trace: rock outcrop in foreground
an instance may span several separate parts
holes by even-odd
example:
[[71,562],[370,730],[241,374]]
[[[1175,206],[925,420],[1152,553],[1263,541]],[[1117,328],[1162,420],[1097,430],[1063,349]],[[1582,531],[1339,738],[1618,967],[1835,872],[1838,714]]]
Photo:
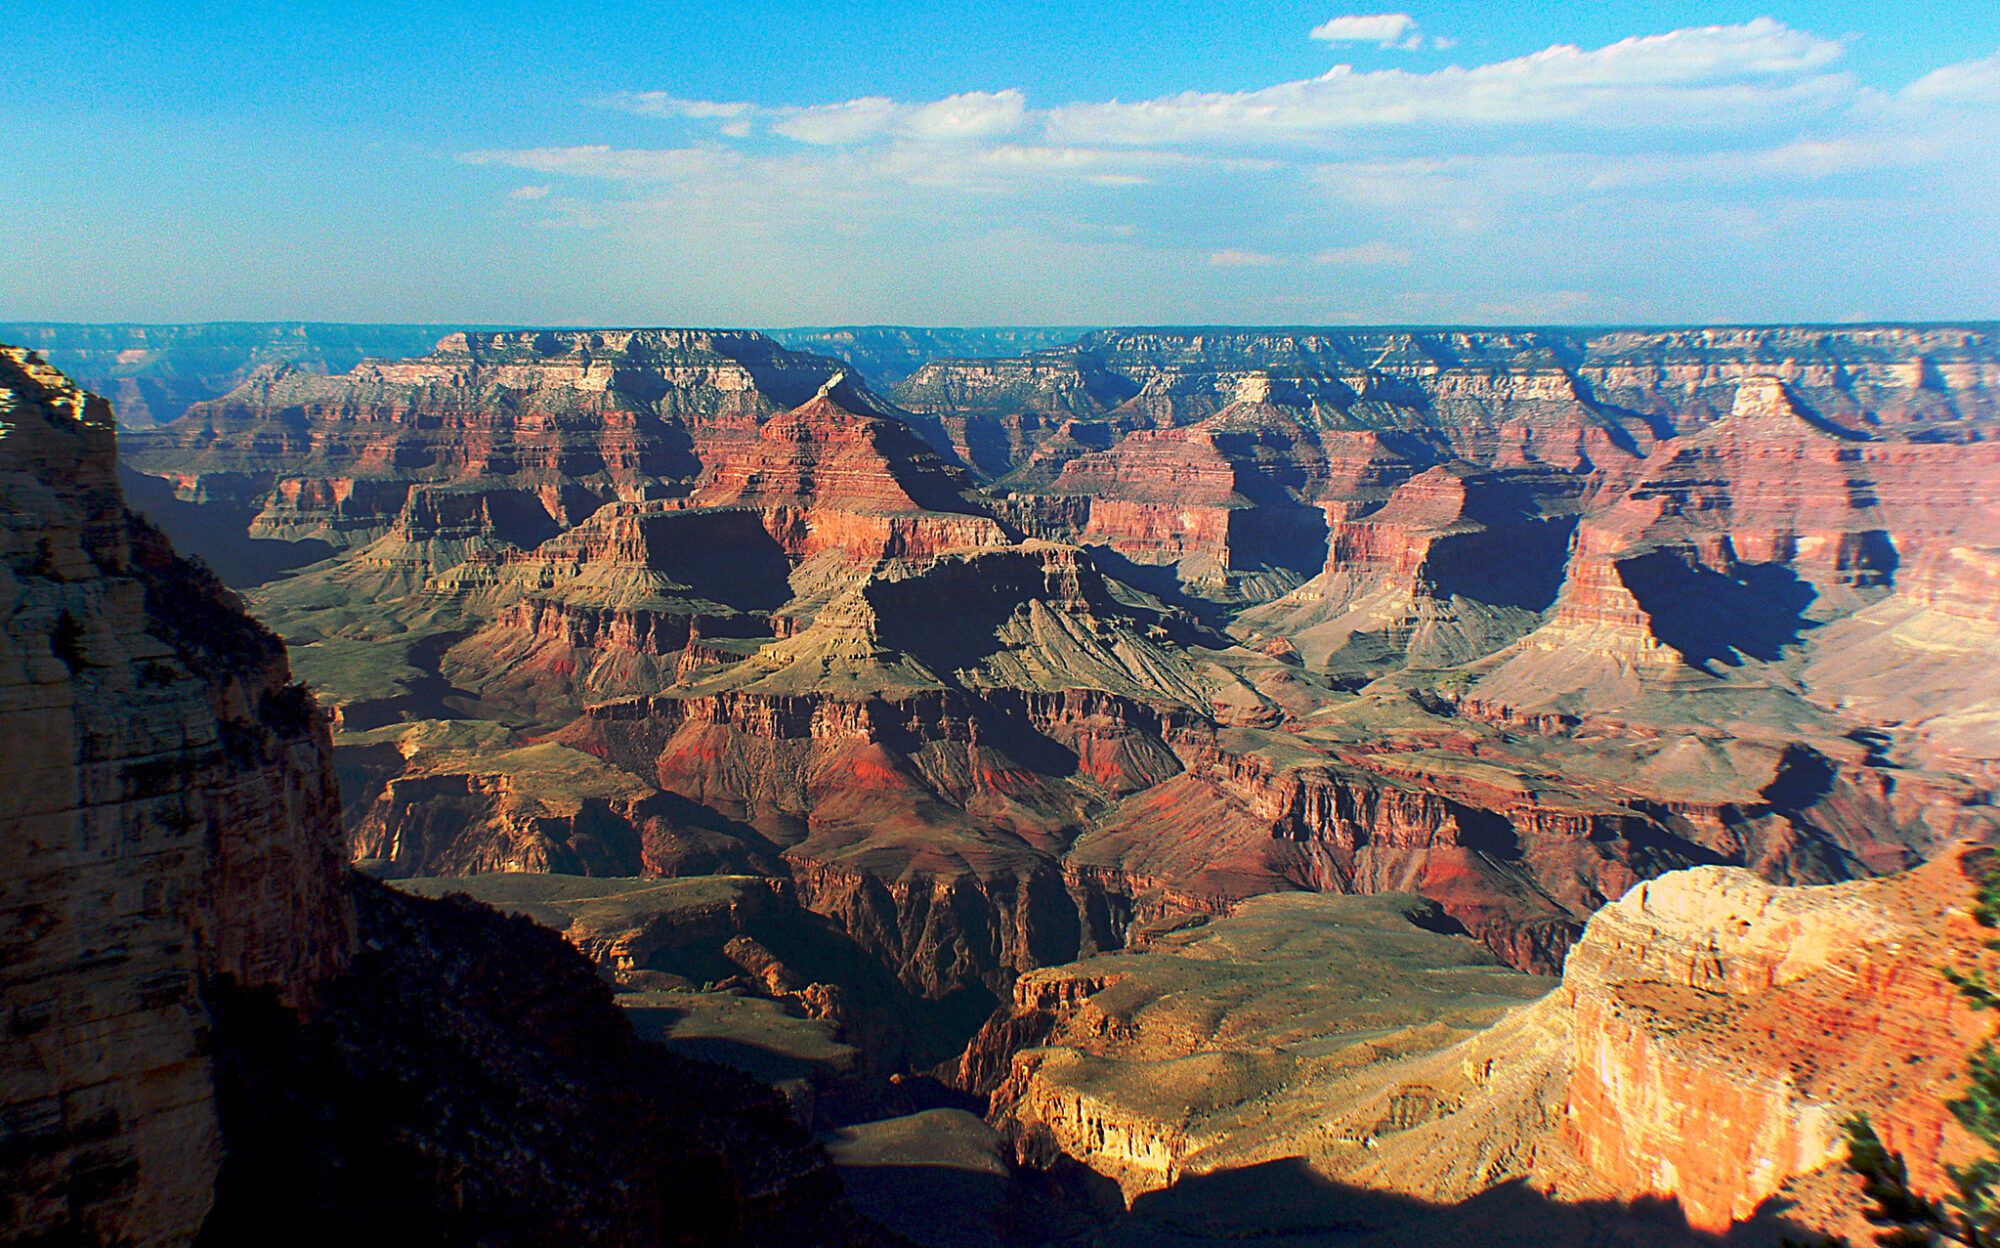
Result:
[[297,1008],[343,966],[352,949],[353,922],[327,732],[305,690],[291,684],[282,644],[250,620],[215,579],[176,559],[159,535],[126,514],[117,482],[111,410],[29,354],[10,348],[0,352],[0,595],[6,615],[0,654],[0,914],[8,956],[0,962],[0,1086],[10,1142],[0,1222],[21,1230],[63,1227],[107,1241],[184,1242],[208,1212],[222,1155],[204,986],[227,980]]
[[1966,1160],[1970,1140],[1944,1107],[1960,1087],[1969,1052],[1993,1029],[1991,1016],[1974,1013],[1941,972],[1978,965],[1987,933],[1972,921],[1973,873],[1994,867],[1990,850],[1952,853],[1917,870],[1874,881],[1804,889],[1775,887],[1733,868],[1698,868],[1642,884],[1594,917],[1571,955],[1554,1008],[1566,1009],[1574,1038],[1562,1122],[1542,1175],[1565,1194],[1672,1197],[1697,1229],[1718,1230],[1749,1217],[1770,1197],[1786,1196],[1823,1219],[1846,1207],[1852,1232],[1854,1197],[1835,1163],[1846,1154],[1840,1124],[1855,1112],[1867,1112],[1887,1146],[1904,1153],[1919,1191],[1943,1191],[1945,1160]]
[[677,1244],[860,1242],[830,1169],[770,1090],[640,1043],[589,964],[553,934],[468,904],[401,898],[349,872],[326,720],[288,671],[285,649],[205,570],[180,560],[161,536],[124,510],[110,409],[25,351],[0,347],[0,919],[0,1242],[152,1245],[355,1242]]
[[[1808,888],[1775,887],[1738,868],[1695,868],[1643,883],[1593,917],[1556,986],[1484,964],[1466,941],[1420,931],[1383,902],[1257,898],[1229,917],[1157,938],[1146,949],[1026,974],[964,1058],[960,1082],[991,1095],[991,1119],[1029,1164],[1080,1163],[1115,1181],[1138,1212],[1149,1193],[1259,1166],[1297,1163],[1340,1189],[1471,1208],[1500,1186],[1521,1179],[1565,1208],[1594,1209],[1666,1202],[1693,1233],[1721,1233],[1754,1221],[1756,1237],[1821,1228],[1866,1240],[1840,1124],[1865,1111],[1888,1145],[1905,1154],[1919,1190],[1943,1191],[1945,1162],[1965,1159],[1970,1141],[1945,1109],[1991,1019],[1970,1012],[1941,969],[1976,965],[1986,933],[1972,922],[1973,871],[1990,869],[1991,850],[1958,850],[1917,870],[1878,880]],[[1364,1226],[1383,1215],[1353,1196],[1348,1210]],[[1542,1243],[1575,1242],[1557,1218]],[[1343,957],[1313,957],[1359,940]],[[1373,987],[1326,988],[1349,977]]]

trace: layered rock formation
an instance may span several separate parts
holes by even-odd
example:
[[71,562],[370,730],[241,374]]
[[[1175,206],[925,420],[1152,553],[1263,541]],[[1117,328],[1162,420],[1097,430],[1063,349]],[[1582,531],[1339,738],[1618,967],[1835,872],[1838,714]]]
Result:
[[556,934],[458,898],[423,902],[363,881],[356,894],[364,946],[314,1009],[292,1015],[255,994],[217,993],[218,1097],[224,1112],[226,1153],[215,1208],[203,1230],[202,1243],[258,1245],[277,1233],[297,1242],[329,1246],[370,1240],[518,1244],[825,1244],[859,1248],[875,1238],[841,1203],[837,1178],[780,1097],[748,1077],[641,1043],[594,968]]
[[282,362],[324,373],[343,372],[368,357],[397,357],[424,352],[447,327],[316,323],[214,323],[175,325],[139,324],[0,323],[0,339],[33,350],[83,387],[112,401],[119,422],[131,429],[172,422],[195,403],[218,397],[240,384],[259,365]]
[[[0,339],[34,350],[87,389],[110,398],[121,422],[134,429],[169,423],[194,404],[219,397],[238,386],[259,365],[283,362],[321,373],[342,373],[366,358],[400,358],[424,353],[453,326],[308,323],[99,324],[0,322]],[[885,326],[828,326],[767,331],[770,337],[791,350],[848,361],[878,389],[894,385],[932,360],[1011,356],[1062,346],[1085,331],[1061,327],[933,328]]]
[[[1846,1156],[1841,1125],[1850,1114],[1866,1111],[1889,1147],[1904,1153],[1919,1191],[1946,1187],[1945,1161],[1964,1157],[1970,1141],[1944,1108],[1976,1043],[1991,1031],[1991,1020],[1974,1012],[1941,972],[1977,964],[1983,934],[1971,920],[1974,870],[1990,869],[1990,851],[1948,857],[1889,879],[1814,889],[1777,889],[1738,869],[1700,868],[1641,885],[1595,916],[1566,968],[1562,994],[1575,1036],[1559,1144],[1542,1167],[1544,1178],[1569,1194],[1659,1195],[1676,1199],[1696,1228],[1718,1231],[1750,1216],[1768,1197],[1790,1193],[1825,1218],[1847,1204],[1841,1175],[1821,1172]],[[1843,1230],[1857,1230],[1849,1203]]]
[[1330,1175],[1366,1160],[1376,1140],[1455,1111],[1452,1095],[1384,1073],[1444,1050],[1549,989],[1551,982],[1508,970],[1471,941],[1431,931],[1443,916],[1411,897],[1349,898],[1271,895],[1244,902],[1230,916],[1147,936],[1142,949],[1031,972],[1015,983],[1011,1007],[992,1018],[961,1060],[960,1079],[970,1089],[991,1094],[991,1118],[1030,1164],[1067,1156],[1116,1181],[1128,1200],[1196,1175],[1299,1154]]
[[1553,972],[1591,912],[1641,879],[1691,864],[1738,863],[1790,883],[1894,871],[1991,824],[1994,517],[1986,478],[2000,355],[1982,326],[1643,332],[1112,331],[1015,359],[931,363],[883,401],[835,361],[791,354],[758,335],[664,330],[454,335],[421,360],[371,362],[342,377],[267,374],[146,441],[130,462],[251,539],[335,556],[252,594],[337,713],[352,831],[372,866],[398,875],[507,869],[780,874],[917,993],[1003,997],[1019,971],[1117,944],[1134,918],[1214,912],[1266,891],[1421,892],[1514,967]]
[[896,326],[831,326],[768,330],[769,336],[790,349],[838,358],[853,364],[873,385],[886,388],[900,382],[933,360],[1011,357],[1062,345],[1082,335],[1083,329],[1056,327],[951,328]]
[[0,805],[3,1036],[0,1040],[0,1238],[10,1243],[220,1244],[393,1242],[864,1243],[868,1233],[841,1207],[832,1170],[768,1089],[638,1043],[589,963],[554,935],[469,905],[399,898],[349,872],[326,723],[310,694],[290,680],[284,645],[243,613],[239,600],[123,508],[110,409],[20,348],[0,348],[0,601],[6,604],[0,707],[8,784]]
[[759,419],[804,401],[841,370],[836,362],[787,352],[759,335],[708,330],[451,334],[418,360],[369,360],[332,378],[283,364],[267,366],[220,400],[197,405],[165,430],[136,437],[125,451],[128,464],[171,479],[184,500],[256,503],[253,536],[321,539],[343,548],[383,536],[400,515],[427,532],[450,518],[426,511],[478,509],[485,533],[503,542],[532,544],[611,500],[684,493],[704,462],[696,446],[755,441]]
[[1548,462],[1574,461],[1583,452],[1636,447],[1698,428],[1730,410],[1736,388],[1751,377],[1774,376],[1836,422],[1862,421],[1956,441],[1991,416],[1994,361],[1989,327],[1718,327],[1675,331],[1105,330],[1085,335],[1075,343],[1009,360],[934,360],[895,389],[904,406],[959,421],[1002,424],[1029,413],[1050,422],[1051,435],[1073,422],[1186,426],[1205,419],[1237,399],[1246,381],[1259,386],[1268,377],[1276,395],[1372,427],[1403,427],[1441,436],[1459,453],[1480,459],[1500,448]]
[[249,620],[214,578],[177,560],[160,536],[126,515],[116,479],[112,412],[28,352],[0,349],[0,550],[6,618],[0,720],[8,780],[0,797],[0,909],[7,930],[0,1077],[10,1141],[0,1219],[18,1234],[67,1232],[107,1242],[186,1243],[209,1211],[222,1154],[203,986],[227,979],[297,1007],[348,959],[353,931],[327,736],[306,692],[291,683],[281,643]]
[[[1469,944],[1409,927],[1418,910],[1334,899],[1262,898],[1204,926],[1165,933],[1137,951],[1034,972],[1018,980],[1011,1005],[989,1022],[961,1062],[960,1080],[991,1095],[991,1119],[1030,1163],[1079,1162],[1118,1182],[1129,1202],[1170,1184],[1199,1189],[1208,1177],[1293,1159],[1330,1185],[1320,1215],[1394,1242],[1435,1214],[1370,1198],[1391,1196],[1474,1209],[1520,1179],[1556,1202],[1543,1212],[1542,1243],[1597,1242],[1608,1232],[1563,1216],[1559,1209],[1667,1203],[1692,1232],[1718,1235],[1749,1221],[1746,1243],[1821,1231],[1866,1236],[1840,1133],[1847,1116],[1865,1111],[1926,1193],[1944,1189],[1944,1163],[1966,1158],[1971,1141],[1946,1111],[1970,1053],[1993,1024],[1968,1008],[1941,970],[1970,968],[1989,956],[1971,914],[1974,872],[1990,869],[1991,850],[1958,851],[1917,870],[1877,881],[1807,888],[1774,887],[1739,869],[1693,868],[1639,885],[1593,918],[1555,990],[1528,1005],[1548,984],[1484,965]],[[1658,1242],[1689,1242],[1656,1216]]]

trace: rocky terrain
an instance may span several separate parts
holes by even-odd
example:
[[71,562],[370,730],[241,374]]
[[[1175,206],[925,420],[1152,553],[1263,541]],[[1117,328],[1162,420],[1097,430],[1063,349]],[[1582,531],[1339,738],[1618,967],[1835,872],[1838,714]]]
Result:
[[7,604],[4,698],[0,711],[8,782],[0,800],[6,933],[4,1075],[10,1147],[5,1199],[7,1225],[167,1243],[189,1238],[209,1209],[222,1149],[200,986],[224,977],[295,1007],[341,968],[351,951],[354,918],[342,884],[344,847],[326,737],[306,692],[291,684],[281,643],[247,619],[215,580],[179,562],[159,535],[126,513],[117,485],[112,411],[31,354],[9,347],[0,356],[0,543]]
[[[83,387],[112,401],[119,422],[138,429],[173,421],[194,404],[219,397],[243,382],[259,365],[283,363],[320,373],[343,373],[368,357],[395,358],[422,354],[454,326],[308,323],[95,324],[0,321],[0,340],[32,349]],[[828,326],[769,331],[786,348],[842,358],[878,388],[894,385],[934,359],[1004,357],[1060,346],[1082,335],[1083,329],[1045,328],[950,329],[889,326]]]
[[109,399],[122,425],[141,428],[176,420],[191,404],[219,396],[240,384],[260,364],[282,362],[322,373],[345,371],[369,356],[398,356],[425,351],[446,327],[304,323],[214,323],[179,325],[37,323],[0,323],[0,340],[35,351],[85,389]]
[[[1772,887],[1742,869],[1703,867],[1640,885],[1593,917],[1557,984],[1504,970],[1463,939],[1422,930],[1431,913],[1407,899],[1268,897],[1246,902],[1229,917],[1154,934],[1141,949],[1028,973],[965,1056],[962,1079],[991,1093],[991,1120],[1024,1162],[1049,1167],[1080,1162],[1115,1181],[1140,1223],[1168,1190],[1289,1164],[1319,1177],[1321,1194],[1305,1217],[1364,1242],[1409,1242],[1413,1226],[1457,1226],[1508,1242],[1568,1242],[1594,1222],[1589,1212],[1547,1219],[1538,1241],[1503,1213],[1491,1226],[1466,1219],[1512,1185],[1578,1210],[1661,1205],[1650,1227],[1597,1222],[1589,1242],[1692,1243],[1738,1226],[1742,1242],[1769,1242],[1807,1226],[1868,1238],[1840,1162],[1842,1120],[1860,1110],[1909,1158],[1920,1190],[1943,1189],[1942,1161],[1969,1156],[1970,1139],[1942,1107],[1991,1021],[1970,1011],[1939,970],[1975,966],[1984,956],[1970,872],[1990,868],[1990,850],[1959,851],[1911,872],[1877,881],[1807,888]],[[1224,1218],[1239,1233],[1269,1233],[1300,1210],[1277,1207]],[[1388,1197],[1457,1207],[1422,1215]]]
[[26,350],[0,347],[0,656],[0,732],[8,780],[0,804],[0,993],[6,1024],[0,1028],[0,1243],[179,1244],[413,1242],[507,1244],[865,1243],[871,1234],[840,1204],[836,1175],[777,1097],[753,1080],[640,1043],[590,963],[552,932],[462,901],[426,902],[394,894],[350,871],[326,718],[289,672],[284,644],[245,614],[237,598],[124,507],[111,410]]
[[790,349],[840,358],[854,366],[873,386],[892,387],[935,360],[1005,358],[1062,346],[1084,335],[1081,328],[1049,327],[937,328],[897,326],[829,326],[768,330],[771,337]]
[[[135,498],[240,585],[333,713],[337,772],[355,857],[392,879],[548,871],[620,879],[612,917],[521,886],[462,885],[562,928],[635,994],[715,987],[732,1002],[677,1003],[690,1038],[729,1042],[765,1024],[805,1063],[781,1079],[838,1100],[852,1081],[840,1045],[942,1070],[981,1093],[1041,1021],[980,1025],[1051,966],[1088,966],[1180,921],[1292,912],[1413,944],[1399,956],[1516,988],[1440,993],[1406,1016],[1411,1062],[1444,1061],[1521,986],[1559,975],[1592,914],[1666,872],[1732,866],[1791,887],[1911,870],[1951,843],[1991,836],[2000,534],[2000,346],[1986,325],[1616,331],[1103,331],[1015,358],[930,360],[884,394],[848,363],[733,330],[454,332],[418,358],[369,360],[337,376],[274,365],[124,449]],[[1295,1069],[1216,1062],[1211,1102],[1124,1161],[1090,1143],[1111,1119],[1014,1133],[1114,1173],[1138,1208],[1154,1178],[1231,1174],[1228,1088],[1296,1086],[1306,1106],[1342,1068],[1329,1051]],[[1480,1159],[1396,1195],[1453,1200],[1534,1168],[1517,1147],[1477,1145],[1438,1156]],[[1682,1166],[1673,1182],[1629,1176],[1579,1200],[1673,1199],[1698,1228],[1731,1218]],[[1307,1187],[1375,1182],[1334,1138],[1239,1159],[1251,1167],[1308,1160]],[[727,923],[635,880],[736,879]],[[1568,1044],[1551,1004],[1493,1023],[1525,1052]],[[995,1120],[1027,1124],[1068,1058]],[[1509,1117],[1556,1085],[1548,1072],[1508,1086]],[[841,954],[816,965],[777,947],[804,932]],[[1380,1120],[1423,1118],[1415,1093]]]

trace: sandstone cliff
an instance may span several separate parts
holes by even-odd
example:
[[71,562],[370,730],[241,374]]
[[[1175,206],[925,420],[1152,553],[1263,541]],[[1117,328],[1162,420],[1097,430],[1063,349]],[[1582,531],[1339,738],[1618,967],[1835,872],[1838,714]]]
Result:
[[0,323],[0,339],[35,351],[82,387],[111,400],[120,424],[132,429],[174,421],[192,404],[219,396],[240,384],[258,365],[282,361],[320,372],[342,372],[369,356],[392,357],[424,351],[445,331],[442,327],[374,324],[274,323],[134,324]]
[[1018,971],[1116,943],[1134,918],[1212,912],[1266,891],[1421,892],[1514,967],[1553,972],[1592,911],[1642,879],[1689,865],[1731,863],[1792,884],[1894,872],[1992,824],[1995,523],[1989,499],[1996,357],[1990,328],[1935,326],[1634,331],[1110,331],[1017,359],[937,362],[884,401],[834,361],[793,354],[754,334],[663,330],[453,335],[422,359],[369,362],[340,377],[266,374],[135,448],[131,463],[253,540],[335,557],[251,592],[335,714],[356,850],[395,875],[509,869],[783,874],[916,991],[1004,995]]
[[1694,1227],[1720,1231],[1780,1193],[1801,1200],[1816,1218],[1846,1214],[1835,1229],[1859,1231],[1848,1186],[1836,1164],[1845,1154],[1840,1125],[1850,1113],[1868,1112],[1888,1146],[1903,1152],[1919,1190],[1942,1190],[1944,1161],[1964,1156],[1969,1140],[1944,1109],[1974,1045],[1991,1030],[1991,1019],[1974,1013],[1940,972],[1974,964],[1983,934],[1971,920],[1972,870],[1991,853],[1952,854],[1918,870],[1882,880],[1812,889],[1777,889],[1743,871],[1705,867],[1641,885],[1593,918],[1565,971],[1561,1000],[1570,1012],[1574,1044],[1560,1138],[1539,1167],[1544,1180],[1568,1195],[1668,1196],[1678,1200]]

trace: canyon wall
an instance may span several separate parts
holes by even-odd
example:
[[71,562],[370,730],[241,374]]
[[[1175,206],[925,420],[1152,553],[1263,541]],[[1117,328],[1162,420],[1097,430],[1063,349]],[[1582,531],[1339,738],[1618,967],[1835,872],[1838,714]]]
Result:
[[288,671],[286,650],[213,576],[124,509],[110,409],[25,350],[0,347],[0,603],[0,745],[9,766],[0,802],[0,1001],[1,1242],[147,1245],[396,1242],[865,1245],[873,1236],[842,1204],[832,1168],[770,1088],[641,1043],[591,964],[553,933],[467,902],[404,898],[350,872],[326,717]]
[[1739,869],[1698,868],[1642,884],[1595,916],[1568,961],[1561,995],[1572,1016],[1574,1047],[1560,1140],[1543,1172],[1566,1193],[1672,1197],[1698,1229],[1718,1231],[1749,1217],[1770,1197],[1790,1194],[1818,1217],[1847,1213],[1839,1229],[1854,1230],[1853,1201],[1838,1170],[1846,1152],[1842,1125],[1851,1114],[1866,1112],[1886,1145],[1904,1155],[1918,1191],[1946,1189],[1945,1162],[1968,1158],[1971,1142],[1946,1109],[1974,1046],[1992,1031],[1992,1019],[1974,1012],[1942,972],[1977,966],[1984,933],[1971,919],[1975,872],[1991,869],[1991,852],[1955,852],[1914,871],[1876,881],[1807,889],[1776,888]]
[[9,763],[0,802],[0,905],[11,953],[0,972],[7,1014],[0,1064],[10,1142],[0,1220],[19,1234],[65,1230],[109,1242],[186,1243],[208,1212],[222,1155],[204,991],[224,980],[299,1006],[349,958],[354,922],[345,888],[345,851],[326,729],[306,692],[291,683],[283,648],[209,575],[177,559],[158,535],[126,515],[116,481],[111,410],[29,354],[11,347],[0,354],[0,564],[7,615],[0,692],[0,748]]
[[337,377],[273,369],[131,446],[128,463],[159,494],[253,543],[323,560],[249,591],[334,712],[356,852],[395,875],[502,869],[782,874],[917,990],[1002,994],[1019,971],[1114,943],[1134,917],[1217,911],[1267,891],[1420,892],[1512,966],[1554,972],[1591,912],[1643,879],[1690,865],[1737,864],[1790,884],[1899,871],[1991,824],[1996,629],[1988,564],[2000,538],[1989,486],[2000,359],[1990,327],[1971,325],[1622,331],[1112,330],[1017,358],[933,361],[883,399],[840,363],[739,331],[654,330],[457,333],[417,359],[372,361]]
[[216,397],[239,385],[258,365],[282,361],[323,373],[343,372],[369,357],[396,357],[425,351],[448,327],[407,325],[224,322],[175,325],[143,324],[0,323],[0,340],[33,350],[84,388],[108,398],[121,425],[142,428],[175,420],[192,404]]

